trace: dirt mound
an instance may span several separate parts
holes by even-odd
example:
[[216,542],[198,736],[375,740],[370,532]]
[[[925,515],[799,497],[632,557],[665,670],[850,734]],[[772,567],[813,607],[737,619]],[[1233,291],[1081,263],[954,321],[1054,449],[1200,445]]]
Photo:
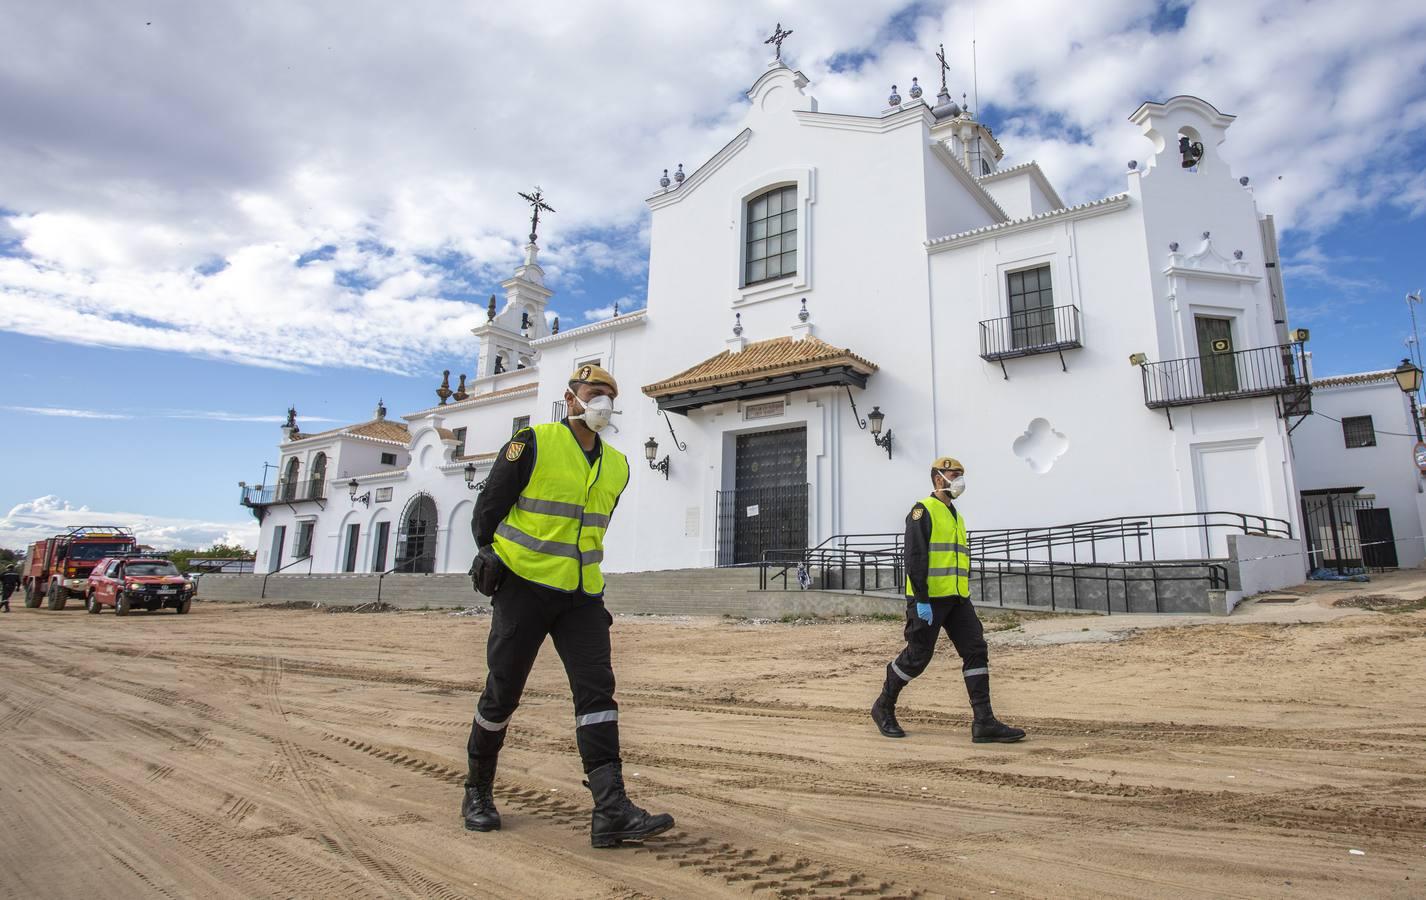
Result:
[[1405,613],[1426,610],[1426,597],[1412,599],[1383,594],[1368,594],[1359,596],[1345,598],[1335,602],[1332,606],[1342,608],[1354,608],[1393,614]]

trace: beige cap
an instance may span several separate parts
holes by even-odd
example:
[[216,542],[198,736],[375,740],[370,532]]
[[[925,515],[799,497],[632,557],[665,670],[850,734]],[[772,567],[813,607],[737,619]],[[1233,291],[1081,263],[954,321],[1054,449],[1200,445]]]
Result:
[[937,470],[960,470],[964,473],[964,467],[958,459],[948,456],[944,456],[936,459],[932,464],[932,469]]
[[571,386],[576,384],[605,385],[611,388],[617,397],[618,391],[618,385],[613,376],[605,369],[596,365],[585,365],[578,368],[570,377],[569,382]]

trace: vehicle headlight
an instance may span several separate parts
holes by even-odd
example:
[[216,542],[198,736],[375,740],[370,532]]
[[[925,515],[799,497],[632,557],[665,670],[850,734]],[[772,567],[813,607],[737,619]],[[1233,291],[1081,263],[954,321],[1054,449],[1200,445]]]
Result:
[[127,585],[127,589],[131,591],[135,591],[140,589],[140,584],[136,582],[128,582]]
[[184,582],[182,586],[184,590],[192,590],[195,588],[195,584],[192,582]]

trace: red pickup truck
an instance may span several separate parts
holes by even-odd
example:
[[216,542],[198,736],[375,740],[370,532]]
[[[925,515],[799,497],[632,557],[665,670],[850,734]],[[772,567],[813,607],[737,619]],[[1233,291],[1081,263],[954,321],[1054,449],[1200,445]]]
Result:
[[125,615],[132,610],[145,609],[152,612],[171,607],[179,614],[188,614],[196,588],[194,582],[181,574],[171,561],[157,556],[132,554],[101,559],[89,577],[86,598],[87,612],[97,614],[106,606],[113,607],[117,615]]

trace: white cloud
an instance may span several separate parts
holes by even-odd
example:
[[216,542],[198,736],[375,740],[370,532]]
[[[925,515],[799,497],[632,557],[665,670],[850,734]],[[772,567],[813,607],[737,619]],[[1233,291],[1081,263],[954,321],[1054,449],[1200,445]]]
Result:
[[[0,42],[0,254],[0,328],[59,341],[194,354],[276,369],[327,366],[414,372],[431,356],[469,353],[469,329],[484,321],[482,305],[451,298],[485,295],[518,264],[529,223],[516,191],[540,182],[557,211],[541,221],[542,266],[561,297],[582,297],[591,274],[638,282],[646,266],[648,217],[643,203],[663,168],[693,170],[728,140],[743,109],[741,93],[764,69],[768,26],[787,12],[779,3],[731,9],[724,3],[555,2],[539,7],[450,3],[434,8],[360,2],[206,4],[153,0],[139,16],[129,6],[95,1],[14,6]],[[968,42],[975,27],[980,103],[1009,113],[998,133],[1013,163],[1036,157],[1070,203],[1117,190],[1126,160],[1146,156],[1144,141],[1125,118],[1141,101],[1192,92],[1239,116],[1224,151],[1283,229],[1319,230],[1388,203],[1417,216],[1426,211],[1426,175],[1415,161],[1426,116],[1426,7],[1415,0],[1382,0],[1367,11],[1303,0],[1201,0],[1188,5],[1182,30],[1156,30],[1157,0],[926,2],[906,10],[904,0],[831,0],[799,9],[785,53],[808,76],[824,110],[874,115],[892,82],[905,86],[914,74],[934,93],[936,43],[948,44],[953,92],[973,91]],[[850,52],[862,60],[854,69],[830,70]]]
[[[161,414],[163,418],[209,420],[223,422],[281,424],[286,421],[286,417],[281,415],[261,415],[245,414],[222,411],[174,411]],[[332,423],[340,420],[324,417],[305,415],[300,418],[305,423]]]
[[33,542],[62,532],[66,526],[86,524],[126,526],[133,529],[139,542],[163,550],[182,548],[203,548],[217,543],[238,544],[251,549],[257,546],[258,526],[257,521],[215,522],[123,512],[96,511],[85,505],[77,506],[57,495],[46,495],[15,505],[0,521],[0,545],[14,549],[23,549]]
[[5,406],[6,410],[16,412],[54,417],[115,420],[131,418],[129,415],[83,409],[48,407]]

